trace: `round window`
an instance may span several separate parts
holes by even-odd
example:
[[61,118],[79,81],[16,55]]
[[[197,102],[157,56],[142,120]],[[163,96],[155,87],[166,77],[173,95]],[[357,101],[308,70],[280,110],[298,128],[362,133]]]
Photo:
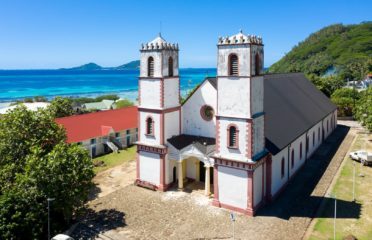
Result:
[[201,116],[204,120],[209,121],[213,119],[214,115],[214,111],[212,107],[207,105],[205,105],[201,108],[200,112]]

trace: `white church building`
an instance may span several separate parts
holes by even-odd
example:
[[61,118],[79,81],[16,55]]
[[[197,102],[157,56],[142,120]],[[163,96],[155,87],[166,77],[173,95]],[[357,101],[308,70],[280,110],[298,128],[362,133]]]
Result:
[[137,168],[136,185],[164,191],[173,185],[181,189],[190,181],[198,181],[205,182],[205,194],[213,196],[213,205],[253,216],[257,209],[277,196],[292,177],[336,127],[336,106],[324,95],[301,73],[279,74],[263,74],[264,47],[261,37],[239,33],[230,37],[218,38],[217,77],[206,78],[183,104],[181,105],[179,71],[179,48],[177,44],[169,44],[160,36],[146,44],[142,44],[139,83],[139,126],[137,148]]

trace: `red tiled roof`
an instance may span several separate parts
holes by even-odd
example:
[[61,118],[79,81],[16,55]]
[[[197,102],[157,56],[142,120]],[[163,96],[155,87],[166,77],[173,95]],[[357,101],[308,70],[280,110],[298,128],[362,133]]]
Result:
[[57,118],[55,121],[66,129],[68,143],[78,142],[101,136],[106,136],[112,129],[116,132],[121,131],[126,129],[137,128],[138,122],[138,111],[136,106],[119,109],[104,111],[86,114],[70,116],[69,117]]

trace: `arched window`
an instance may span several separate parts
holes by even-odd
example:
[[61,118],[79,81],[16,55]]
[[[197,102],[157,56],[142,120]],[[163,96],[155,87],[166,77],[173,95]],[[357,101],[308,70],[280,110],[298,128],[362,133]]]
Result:
[[154,122],[152,118],[150,117],[149,116],[146,120],[146,134],[149,135],[154,135]]
[[309,136],[307,136],[306,139],[306,153],[308,153],[309,147]]
[[232,53],[229,57],[229,75],[232,76],[238,76],[239,74],[238,58],[237,55],[233,54]]
[[285,174],[285,161],[284,156],[281,161],[281,178],[283,178]]
[[315,145],[315,130],[313,133],[313,140],[312,138],[313,142],[313,148]]
[[320,143],[320,127],[318,127],[318,140]]
[[237,127],[233,125],[234,126],[229,126],[228,129],[228,147],[231,148],[238,148],[238,131]]
[[294,165],[294,149],[292,149],[291,156],[291,166],[293,169]]
[[149,57],[148,60],[147,67],[148,67],[147,71],[148,69],[148,77],[153,77],[154,75],[154,61],[153,57]]
[[169,77],[173,76],[173,58],[171,57],[169,57],[168,62],[168,75]]
[[300,144],[300,150],[299,148],[300,154],[300,161],[302,158],[302,141]]
[[261,62],[259,54],[260,53],[256,53],[255,58],[255,75],[260,75],[261,69]]

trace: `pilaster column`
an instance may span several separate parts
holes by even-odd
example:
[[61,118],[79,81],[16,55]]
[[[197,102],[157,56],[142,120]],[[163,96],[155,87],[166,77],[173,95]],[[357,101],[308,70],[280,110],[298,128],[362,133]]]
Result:
[[165,177],[165,154],[161,154],[160,157],[160,182],[159,189],[160,191],[164,191],[166,190]]
[[183,189],[183,172],[182,161],[179,161],[178,164],[178,187],[179,189]]
[[208,196],[211,194],[210,187],[210,167],[209,165],[205,165],[205,195]]
[[221,207],[220,204],[219,200],[218,183],[218,165],[215,163],[213,171],[214,171],[214,180],[213,178],[214,184],[214,198],[212,204],[212,205],[217,207]]
[[249,215],[253,216],[254,212],[253,213],[254,205],[254,184],[253,173],[255,173],[251,170],[248,170],[248,201],[247,205],[248,205],[247,211],[248,215]]

